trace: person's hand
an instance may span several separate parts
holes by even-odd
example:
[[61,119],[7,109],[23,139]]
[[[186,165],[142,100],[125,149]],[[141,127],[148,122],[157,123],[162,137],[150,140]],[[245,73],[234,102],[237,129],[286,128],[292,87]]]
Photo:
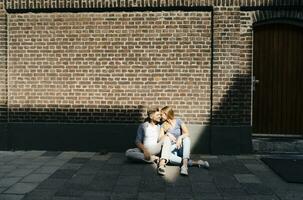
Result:
[[145,150],[144,150],[143,154],[144,152],[144,156],[145,160],[150,160],[151,159],[151,155],[149,151]]
[[180,149],[182,146],[182,139],[180,136],[177,140],[176,145],[177,149]]
[[177,140],[175,136],[170,133],[167,133],[167,135],[172,142],[176,143]]

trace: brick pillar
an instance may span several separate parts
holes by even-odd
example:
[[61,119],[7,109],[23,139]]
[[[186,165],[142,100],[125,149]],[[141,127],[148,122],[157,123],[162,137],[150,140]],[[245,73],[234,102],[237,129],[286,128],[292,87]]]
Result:
[[6,112],[7,98],[7,94],[6,87],[7,89],[6,82],[7,84],[6,69],[6,15],[5,11],[3,7],[3,3],[0,3],[0,122],[6,121],[6,115],[5,110]]
[[7,56],[7,34],[6,29],[7,31],[6,22],[6,12],[5,10],[3,1],[1,1],[0,4],[0,149],[6,149],[7,147],[7,116],[7,62],[6,64]]
[[240,73],[239,64],[240,44],[240,14],[239,7],[216,7],[214,13],[214,46],[213,87],[213,123],[217,125],[237,124],[242,123],[241,107],[242,95],[242,79],[244,75]]
[[249,140],[250,134],[250,122],[249,118],[250,108],[250,100],[249,96],[250,92],[250,84],[249,79],[250,75],[250,71],[243,68],[240,64],[241,35],[240,30],[241,26],[240,13],[240,7],[232,6],[228,7],[224,6],[216,6],[214,9],[214,41],[213,84],[212,131],[212,140],[211,138],[213,153],[220,153],[249,152],[250,148]]

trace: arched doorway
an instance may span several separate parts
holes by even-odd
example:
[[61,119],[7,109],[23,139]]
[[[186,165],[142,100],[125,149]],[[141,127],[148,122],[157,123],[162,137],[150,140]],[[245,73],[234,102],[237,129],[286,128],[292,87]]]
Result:
[[253,134],[263,134],[273,136],[303,136],[303,48],[303,27],[296,25],[281,23],[272,23],[270,24],[256,25],[254,28],[254,41],[253,45],[254,65],[253,71],[254,79],[253,112]]

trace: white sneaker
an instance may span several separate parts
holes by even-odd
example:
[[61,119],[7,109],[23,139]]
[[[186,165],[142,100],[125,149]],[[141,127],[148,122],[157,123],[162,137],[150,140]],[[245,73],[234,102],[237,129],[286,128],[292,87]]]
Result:
[[210,167],[209,163],[206,161],[198,160],[198,167],[202,167],[201,166],[205,168],[205,169],[209,169]]
[[183,165],[182,164],[180,174],[183,175],[188,176],[188,167],[187,167]]

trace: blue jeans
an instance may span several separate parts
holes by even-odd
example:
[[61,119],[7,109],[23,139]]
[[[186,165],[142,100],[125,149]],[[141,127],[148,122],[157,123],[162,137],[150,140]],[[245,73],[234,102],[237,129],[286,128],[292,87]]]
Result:
[[177,149],[176,145],[174,142],[171,146],[171,153],[169,158],[169,162],[172,164],[177,165],[181,164],[183,159],[189,159],[190,157],[190,146],[191,142],[189,137],[187,137],[183,139],[182,143],[182,147],[179,149]]

